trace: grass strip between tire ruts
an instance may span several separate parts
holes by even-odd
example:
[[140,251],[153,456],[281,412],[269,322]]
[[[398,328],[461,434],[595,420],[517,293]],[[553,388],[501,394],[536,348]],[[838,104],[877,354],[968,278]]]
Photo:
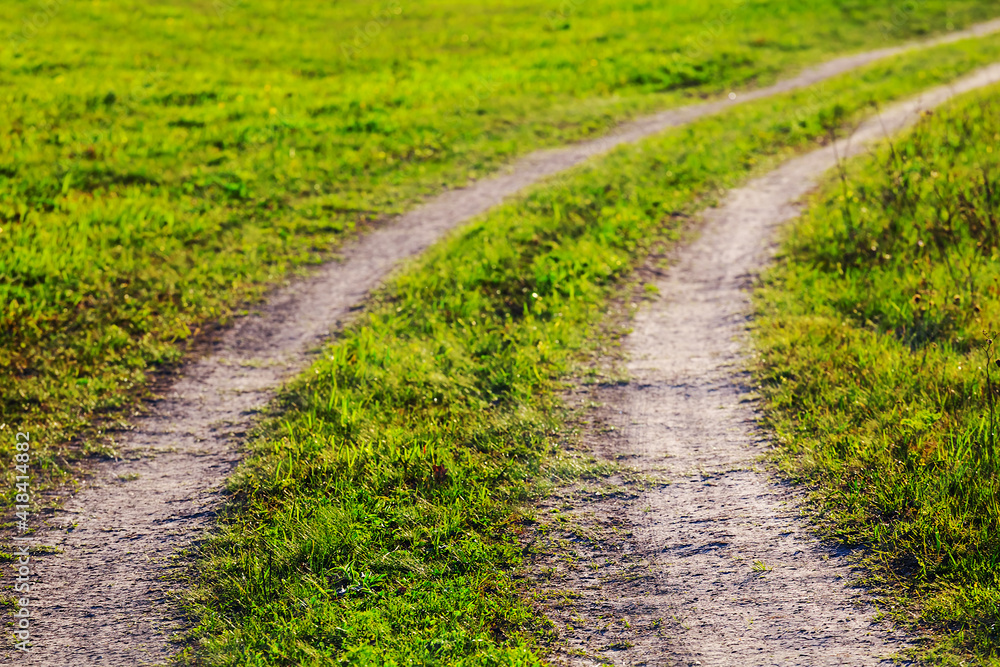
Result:
[[526,603],[511,573],[522,557],[516,537],[524,518],[518,513],[560,437],[559,383],[593,353],[609,302],[654,245],[673,241],[687,216],[714,202],[723,191],[813,145],[835,126],[869,114],[872,99],[882,102],[914,93],[1000,56],[1000,40],[990,39],[898,58],[829,82],[820,88],[758,102],[614,152],[482,217],[431,250],[371,301],[366,312],[325,349],[322,358],[282,396],[280,408],[251,442],[252,455],[231,483],[235,496],[222,522],[222,534],[207,546],[201,568],[203,579],[191,606],[201,620],[185,658],[212,665],[444,664],[455,665],[538,664],[547,628]]

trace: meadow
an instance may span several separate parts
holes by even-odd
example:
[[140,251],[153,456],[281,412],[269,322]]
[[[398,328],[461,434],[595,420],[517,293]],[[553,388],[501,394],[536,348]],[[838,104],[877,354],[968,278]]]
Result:
[[[639,114],[763,85],[835,55],[956,29],[998,13],[992,3],[970,0],[914,2],[719,0],[697,3],[578,1],[388,4],[213,0],[11,1],[0,4],[0,421],[44,435],[40,471],[48,484],[71,481],[77,463],[114,453],[114,432],[150,392],[151,382],[275,285],[335,256],[340,244],[436,193],[491,173],[525,152],[593,136]],[[523,555],[517,536],[532,519],[527,502],[551,482],[595,473],[586,462],[562,462],[556,452],[569,433],[559,393],[614,341],[606,316],[652,248],[674,243],[690,219],[736,184],[818,144],[881,104],[943,82],[1000,57],[1000,36],[902,55],[809,90],[756,102],[627,148],[540,187],[469,224],[392,281],[285,391],[252,436],[215,536],[198,555],[186,601],[194,623],[180,662],[215,665],[444,664],[455,665],[540,664],[553,635],[515,576]],[[997,130],[995,101],[955,110],[955,123],[931,124],[870,166],[851,167],[849,192],[828,189],[799,233],[803,239],[769,283],[760,333],[765,355],[761,372],[775,427],[789,449],[785,469],[820,486],[838,521],[833,534],[875,548],[892,574],[912,583],[897,608],[922,601],[924,621],[942,635],[940,656],[990,655],[996,606],[995,449],[982,447],[983,382],[966,364],[977,358],[975,327],[988,329],[995,221],[963,222],[996,202],[995,179],[948,181],[947,160],[958,158],[975,175],[973,147]],[[823,366],[832,321],[849,341],[835,350],[862,359],[852,367]],[[893,368],[907,370],[906,420],[887,386]],[[919,254],[894,235],[933,221]],[[881,401],[863,409],[848,385]],[[834,282],[854,275],[852,302]],[[872,389],[861,388],[845,368],[858,368]],[[827,381],[804,371],[811,363],[829,371]],[[878,180],[886,164],[897,183]]]
[[947,633],[930,653],[944,664],[1000,664],[1000,443],[998,328],[1000,297],[1000,88],[966,98],[924,118],[917,128],[868,157],[843,166],[788,235],[781,263],[768,275],[758,297],[759,374],[771,424],[781,441],[775,457],[790,476],[815,488],[814,501],[827,535],[850,546],[863,546],[884,614],[914,629]]
[[601,473],[587,460],[564,460],[558,452],[573,438],[559,399],[567,379],[584,376],[616,337],[606,326],[614,301],[635,288],[631,275],[653,248],[672,245],[691,218],[732,186],[828,139],[831,133],[873,112],[872,100],[887,102],[950,79],[976,61],[988,62],[1000,52],[1000,37],[900,57],[827,83],[821,96],[805,91],[751,104],[612,153],[487,214],[438,247],[375,296],[365,312],[286,393],[250,444],[252,455],[230,485],[235,498],[221,522],[222,534],[204,550],[199,584],[188,604],[199,621],[185,657],[194,664],[230,665],[411,664],[539,664],[554,636],[517,575],[525,553],[518,537],[534,519],[529,502],[549,484]]
[[833,55],[957,28],[996,12],[987,2],[927,0],[900,6],[871,2],[617,3],[608,0],[525,2],[388,4],[213,0],[89,2],[11,0],[0,7],[0,313],[0,412],[3,422],[47,434],[37,451],[44,478],[64,482],[75,458],[114,454],[113,432],[148,392],[153,372],[172,365],[213,329],[299,269],[331,257],[342,240],[443,189],[463,185],[531,149],[591,136],[635,114],[773,81],[778,75]]

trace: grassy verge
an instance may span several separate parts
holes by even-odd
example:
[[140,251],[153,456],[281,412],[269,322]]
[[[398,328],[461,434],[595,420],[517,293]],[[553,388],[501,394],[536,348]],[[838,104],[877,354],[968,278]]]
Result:
[[1000,316],[1000,88],[965,98],[925,119],[914,131],[872,156],[852,163],[822,192],[787,241],[786,254],[760,294],[759,344],[763,354],[760,368],[771,419],[783,443],[778,456],[789,472],[817,487],[817,499],[831,535],[848,543],[868,546],[885,590],[885,609],[898,621],[942,633],[929,646],[929,655],[945,664],[1000,664],[1000,460],[997,397],[1000,374],[996,339]]
[[0,416],[20,429],[42,434],[39,465],[56,476],[68,455],[91,452],[100,439],[86,438],[68,453],[64,443],[87,427],[118,418],[147,384],[149,368],[176,360],[192,336],[297,267],[322,259],[345,234],[408,206],[429,193],[464,183],[527,149],[590,135],[631,114],[774,79],[780,72],[849,50],[957,27],[995,12],[991,2],[927,0],[898,7],[880,3],[796,2],[621,3],[608,0],[543,4],[498,0],[475,5],[447,0],[428,5],[218,0],[128,1],[112,3],[15,0],[0,9]]
[[530,492],[548,451],[560,440],[559,382],[593,351],[610,299],[655,243],[671,243],[685,219],[728,188],[823,139],[832,124],[865,115],[871,99],[886,100],[908,94],[1000,55],[1000,38],[931,53],[915,54],[831,82],[822,89],[759,102],[625,149],[494,211],[435,248],[373,300],[365,314],[327,348],[323,357],[283,396],[281,409],[251,442],[252,456],[231,483],[235,498],[199,569],[205,575],[192,607],[201,620],[185,658],[211,665],[428,664],[537,664],[546,629],[525,604],[510,573],[520,561],[518,508]]

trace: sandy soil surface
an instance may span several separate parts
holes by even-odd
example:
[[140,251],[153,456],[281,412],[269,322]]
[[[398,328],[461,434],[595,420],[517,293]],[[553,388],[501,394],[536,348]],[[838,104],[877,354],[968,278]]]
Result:
[[744,373],[751,280],[773,255],[775,229],[801,212],[799,202],[840,158],[858,153],[955,95],[1000,81],[1000,64],[883,112],[857,129],[850,138],[801,157],[731,193],[722,206],[705,213],[697,240],[675,252],[673,266],[656,281],[661,297],[637,311],[633,330],[623,342],[629,383],[594,389],[598,403],[586,440],[596,456],[619,461],[653,482],[623,485],[602,495],[579,486],[557,495],[548,508],[564,514],[562,537],[548,538],[535,566],[544,572],[547,609],[565,640],[555,659],[565,664],[765,666],[780,665],[878,665],[907,646],[907,638],[871,622],[876,609],[856,586],[849,558],[812,537],[802,516],[799,496],[761,469],[757,462],[766,449]]
[[[222,499],[221,486],[241,457],[237,443],[283,382],[305,368],[314,351],[400,262],[419,253],[456,226],[500,203],[504,198],[611,148],[722,110],[734,104],[808,85],[913,46],[848,57],[809,71],[775,86],[729,99],[665,112],[623,126],[608,136],[561,149],[537,152],[515,163],[506,172],[465,189],[448,192],[342,249],[343,261],[327,264],[306,280],[276,291],[256,315],[241,319],[218,340],[204,356],[185,365],[173,386],[115,443],[121,459],[97,466],[94,476],[39,530],[33,545],[56,547],[56,555],[35,558],[33,651],[15,656],[20,665],[133,665],[163,663],[177,648],[170,635],[184,624],[172,594],[178,568],[188,561],[180,552],[193,546],[211,525]],[[1000,20],[924,44],[935,44],[1000,30]],[[13,659],[12,649],[1,649]]]

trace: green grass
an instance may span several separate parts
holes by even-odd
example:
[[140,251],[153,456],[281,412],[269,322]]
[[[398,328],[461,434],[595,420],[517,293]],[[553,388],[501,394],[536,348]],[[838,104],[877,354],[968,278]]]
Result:
[[40,471],[58,477],[67,457],[102,451],[101,428],[113,425],[148,384],[150,370],[177,360],[195,334],[219,321],[295,268],[324,259],[345,235],[409,207],[424,196],[482,175],[530,148],[586,137],[636,113],[774,80],[778,74],[833,54],[945,30],[997,12],[992,2],[926,0],[904,7],[870,1],[623,3],[601,0],[541,4],[498,0],[476,4],[443,1],[422,5],[214,0],[10,2],[0,5],[0,280],[0,413],[2,420],[39,434]]
[[925,649],[930,657],[945,664],[1000,665],[1000,457],[997,398],[1000,375],[995,339],[1000,317],[1000,88],[964,98],[922,121],[918,128],[871,156],[851,163],[823,190],[790,235],[780,265],[771,272],[759,297],[758,343],[762,354],[759,370],[771,420],[782,443],[777,455],[789,473],[813,486],[830,535],[848,544],[868,546],[877,581],[884,585],[884,610],[897,620],[938,634]]
[[537,664],[550,630],[527,604],[514,574],[521,559],[522,510],[546,472],[546,456],[566,436],[559,400],[563,379],[581,370],[607,340],[601,337],[610,305],[653,246],[675,241],[685,220],[729,188],[822,140],[830,126],[868,114],[870,100],[894,100],[1000,56],[1000,37],[986,40],[903,57],[827,83],[822,89],[757,102],[619,151],[489,213],[436,247],[374,298],[367,310],[282,397],[279,408],[250,443],[252,454],[231,483],[234,499],[221,523],[221,534],[205,549],[201,583],[190,604],[199,621],[185,658],[209,665],[442,664]]

